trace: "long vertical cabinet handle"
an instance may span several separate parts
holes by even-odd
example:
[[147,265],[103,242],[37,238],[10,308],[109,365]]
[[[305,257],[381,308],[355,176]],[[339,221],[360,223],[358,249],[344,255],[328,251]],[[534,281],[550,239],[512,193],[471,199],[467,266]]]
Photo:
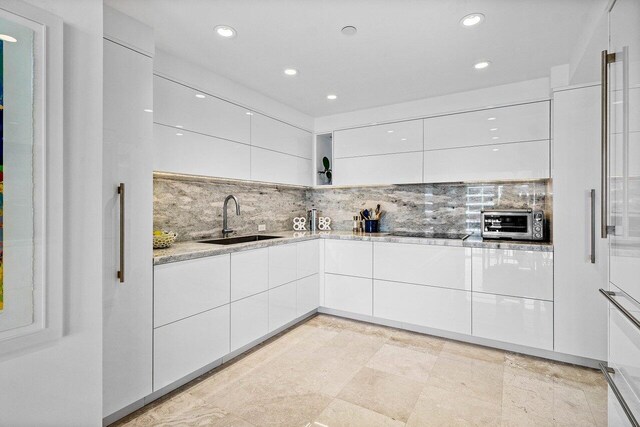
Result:
[[122,284],[125,280],[125,184],[121,182],[117,188],[117,194],[119,195],[120,207],[120,219],[119,242],[119,269],[117,273],[117,277]]
[[608,79],[609,64],[615,61],[615,53],[609,54],[607,50],[603,50],[601,54],[601,237],[606,239],[608,232],[608,169],[609,165],[608,152]]
[[596,244],[595,239],[596,241],[596,220],[595,216],[596,212],[595,189],[590,190],[591,214],[591,225],[590,254],[590,262],[595,264],[596,260],[595,250]]

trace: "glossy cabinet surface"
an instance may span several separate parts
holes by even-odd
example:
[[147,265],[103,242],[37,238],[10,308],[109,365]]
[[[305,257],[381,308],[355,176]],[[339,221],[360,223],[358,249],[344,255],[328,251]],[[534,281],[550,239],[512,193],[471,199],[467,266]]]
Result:
[[247,114],[247,109],[207,94],[203,98],[199,98],[194,95],[203,93],[195,89],[160,76],[154,76],[154,106],[153,110],[155,122],[170,126],[183,126],[184,129],[211,136],[249,144],[251,140],[251,116]]
[[251,146],[251,179],[255,181],[270,182],[298,185],[311,185],[312,181],[312,161],[307,159],[260,148],[261,147]]
[[153,390],[158,390],[207,365],[229,353],[229,306],[226,305],[158,328],[154,330],[153,359],[154,363]]
[[[153,117],[143,109],[152,108],[153,96],[152,78],[153,72],[153,59],[105,39],[103,43],[104,70],[103,89],[104,94],[102,156],[103,169],[94,172],[102,175],[103,191],[101,211],[103,224],[103,230],[95,230],[95,238],[102,242],[103,271],[102,298],[102,351],[102,410],[104,416],[108,416],[148,395],[152,391],[153,277],[151,236],[153,228],[153,199],[152,166]],[[116,189],[120,183],[125,183],[125,283],[120,283],[115,272],[120,270],[120,204]],[[5,313],[9,305],[7,275],[12,273],[7,269],[6,258],[13,247],[5,250]],[[12,191],[5,186],[5,196]],[[101,126],[98,122],[84,126]],[[68,177],[79,181],[83,177]],[[71,230],[75,224],[68,224]],[[86,284],[93,287],[99,284]]]
[[527,179],[550,178],[550,167],[549,140],[541,141],[523,142],[426,151],[424,153],[424,174],[423,181],[427,183],[517,179]]
[[473,264],[472,275],[473,291],[500,295],[524,297],[553,301],[553,253],[547,252],[495,249],[473,248]]
[[369,242],[341,240],[327,240],[325,243],[325,272],[331,273],[369,278],[372,278],[373,260],[373,244]]
[[325,273],[324,293],[325,301],[324,306],[334,309],[359,314],[368,315],[372,315],[372,306],[373,298],[372,279],[366,278],[340,275]]
[[299,279],[296,283],[297,288],[296,291],[296,297],[297,301],[296,305],[297,309],[296,315],[301,316],[310,312],[318,308],[319,306],[319,278],[317,273],[316,274]]
[[471,334],[471,293],[466,291],[378,280],[374,280],[374,316],[386,319],[398,321],[409,324],[467,334]]
[[238,179],[250,179],[250,146],[231,141],[159,124],[154,124],[153,164],[154,170],[159,171]]
[[334,158],[355,157],[384,154],[423,151],[423,129],[422,120],[411,120],[402,122],[335,131],[333,136],[334,150]]
[[156,266],[154,270],[154,289],[153,293],[154,307],[154,327],[158,327],[195,314],[229,303],[230,299],[230,255],[222,255],[215,257],[211,257],[161,265]]
[[473,335],[479,337],[553,351],[553,302],[508,296],[485,294],[473,292]]
[[273,288],[283,284],[295,281],[297,277],[297,249],[296,244],[292,244],[288,245],[284,245],[272,246],[268,248],[268,254],[269,272],[268,274],[269,288]]
[[262,249],[252,250],[234,253],[231,254],[231,300],[235,301],[267,290],[269,286],[269,264],[268,247]]
[[306,131],[258,113],[253,112],[251,116],[251,144],[255,146],[301,157],[308,159],[312,159],[312,134]]
[[[597,290],[607,284],[608,242],[600,237],[600,206],[601,198],[600,175],[600,85],[555,92],[554,96],[553,187],[554,299],[554,349],[558,352],[601,360],[607,360],[607,302]],[[592,238],[595,245],[594,262],[590,262]],[[591,189],[595,189],[595,200],[591,201]],[[595,220],[595,229],[591,229],[592,214]]]
[[298,243],[297,246],[297,277],[302,278],[319,273],[319,262],[320,240],[311,240]]
[[234,351],[260,338],[269,332],[269,292],[263,292],[256,295],[251,296],[231,303],[231,312],[230,316],[231,322],[230,335],[231,351]]
[[464,113],[454,114],[424,119],[425,150],[488,145],[500,143],[541,140],[548,140],[550,136],[550,103],[546,101],[496,108]]
[[273,331],[291,321],[295,319],[297,314],[297,285],[295,281],[270,289],[268,293],[269,295],[269,332]]
[[338,185],[360,185],[418,183],[422,182],[422,171],[423,165],[422,152],[412,152],[408,153],[404,153],[345,158],[338,158],[334,160],[333,177],[333,184]]
[[471,290],[471,248],[395,243],[375,243],[374,245],[374,278],[379,279],[457,289]]

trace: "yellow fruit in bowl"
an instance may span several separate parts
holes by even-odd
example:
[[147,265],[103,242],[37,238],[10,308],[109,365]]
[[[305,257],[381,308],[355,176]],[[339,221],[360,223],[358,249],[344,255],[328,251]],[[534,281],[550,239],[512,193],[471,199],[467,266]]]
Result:
[[160,236],[164,234],[164,232],[160,230],[154,230],[153,235],[156,236]]

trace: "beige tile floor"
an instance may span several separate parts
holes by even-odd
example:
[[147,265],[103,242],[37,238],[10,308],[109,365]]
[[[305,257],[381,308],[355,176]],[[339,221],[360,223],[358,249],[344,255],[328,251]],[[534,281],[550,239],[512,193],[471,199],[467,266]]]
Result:
[[216,369],[118,422],[116,426],[222,426],[226,427],[279,426],[304,427],[389,426],[456,426],[460,425],[511,426],[605,426],[607,419],[607,385],[598,371],[444,339],[323,315],[318,315],[266,342],[230,363]]

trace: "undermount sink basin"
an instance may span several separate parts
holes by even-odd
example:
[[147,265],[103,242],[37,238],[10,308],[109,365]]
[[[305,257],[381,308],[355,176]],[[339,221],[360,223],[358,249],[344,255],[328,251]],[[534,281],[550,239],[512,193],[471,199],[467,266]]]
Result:
[[278,236],[260,235],[249,235],[247,236],[242,236],[214,239],[199,241],[199,243],[213,244],[224,245],[228,245],[266,240],[282,238]]

